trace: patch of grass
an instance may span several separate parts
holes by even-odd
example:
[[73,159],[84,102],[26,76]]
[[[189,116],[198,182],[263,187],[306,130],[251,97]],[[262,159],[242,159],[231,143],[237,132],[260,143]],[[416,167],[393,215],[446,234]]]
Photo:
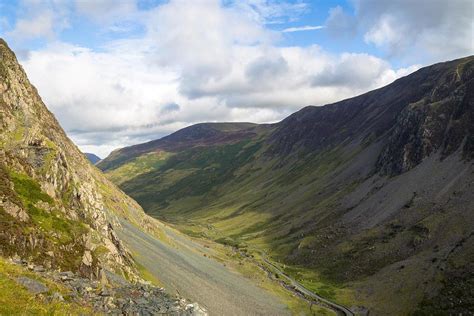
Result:
[[109,251],[105,246],[101,245],[100,245],[94,249],[93,252],[93,257],[98,258],[99,258],[108,253],[109,253]]
[[348,306],[353,305],[354,301],[352,290],[346,288],[338,284],[326,281],[321,278],[321,274],[314,270],[306,267],[296,266],[280,265],[280,266],[284,272],[296,280],[309,290],[325,298]]
[[[233,176],[233,172],[252,157],[261,146],[259,143],[251,143],[248,141],[243,141],[235,144],[202,148],[193,148],[189,150],[181,152],[169,158],[156,170],[139,176],[121,184],[120,187],[137,200],[142,206],[166,205],[171,200],[183,198],[191,196],[199,196],[209,194],[220,185],[224,183]],[[161,190],[148,189],[160,181],[162,174],[173,170],[193,170],[193,172],[161,189]]]
[[135,261],[136,267],[141,277],[145,280],[150,282],[151,283],[156,286],[163,287],[163,285],[155,275],[154,275],[147,270],[144,266],[139,263]]
[[[43,279],[21,267],[11,264],[0,257],[0,315],[89,315],[93,314],[92,310],[88,307],[84,306],[79,306],[78,304],[67,301],[68,294],[62,286],[49,280]],[[23,276],[38,280],[43,283],[49,288],[51,293],[56,292],[60,293],[66,298],[65,302],[47,302],[47,300],[38,298],[16,282],[15,278]]]
[[74,242],[76,238],[86,233],[87,229],[81,222],[69,220],[64,218],[64,214],[54,211],[49,212],[36,207],[30,203],[28,206],[28,212],[31,216],[34,222],[40,227],[44,230],[51,233],[55,233],[55,235],[59,237],[53,239],[60,241],[61,244],[66,244]]
[[444,279],[442,288],[436,296],[429,298],[425,298],[419,305],[413,315],[418,316],[467,315],[474,310],[474,297],[473,293],[474,289],[474,264],[471,263],[464,267],[448,273],[447,277]]
[[29,177],[15,172],[11,172],[10,176],[13,182],[15,192],[23,199],[26,204],[31,203],[35,203],[39,201],[46,202],[53,205],[53,199],[48,195],[42,191],[38,183]]
[[[62,244],[66,244],[74,242],[77,237],[87,232],[87,228],[80,222],[66,219],[64,214],[54,210],[54,209],[47,211],[35,206],[35,203],[40,201],[45,202],[51,206],[55,205],[53,199],[48,195],[42,191],[38,183],[29,177],[15,172],[11,172],[11,178],[14,184],[14,189],[22,201],[33,221],[36,224],[49,234],[49,238],[57,241]],[[58,237],[53,238],[53,234]]]
[[215,241],[224,245],[234,247],[239,248],[239,243],[233,239],[228,237],[223,237],[215,240]]
[[114,169],[107,172],[107,176],[115,183],[119,185],[138,176],[152,171],[157,169],[165,164],[166,160],[174,154],[166,152],[161,152],[154,152],[145,154],[127,162]]
[[[1,249],[5,255],[19,254],[30,257],[34,262],[43,264],[46,259],[53,265],[63,269],[76,271],[80,264],[84,248],[81,237],[89,230],[82,222],[68,219],[65,215],[56,208],[55,201],[48,195],[42,191],[40,185],[33,179],[24,174],[13,172],[7,173],[4,168],[0,173],[0,187],[6,190],[9,200],[22,207],[29,215],[32,221],[22,222],[14,220],[1,209],[0,216],[0,227],[4,233],[0,235],[2,245]],[[28,245],[31,236],[41,241],[33,250],[22,245]],[[54,258],[45,257],[45,253],[53,250]],[[15,236],[15,243],[11,243],[12,236]],[[10,187],[10,181],[13,182],[13,191]],[[63,250],[67,244],[68,251]]]

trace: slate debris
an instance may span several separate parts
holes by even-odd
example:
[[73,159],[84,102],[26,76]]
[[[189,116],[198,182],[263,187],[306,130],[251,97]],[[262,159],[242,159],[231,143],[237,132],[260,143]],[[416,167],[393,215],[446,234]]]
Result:
[[66,301],[79,303],[81,305],[91,306],[95,312],[113,315],[136,315],[143,316],[160,314],[165,315],[207,315],[207,312],[196,303],[191,304],[184,299],[170,295],[162,288],[145,283],[132,284],[119,276],[107,272],[109,284],[105,285],[98,281],[84,278],[70,271],[58,272],[60,271],[49,271],[40,266],[20,260],[12,260],[13,263],[24,266],[38,275],[43,278],[52,280],[63,285],[69,291],[65,295],[56,292],[52,293],[46,285],[34,279],[26,277],[19,277],[15,280],[27,289],[32,293],[49,301]]
[[49,291],[48,287],[47,287],[42,283],[36,280],[26,277],[23,276],[21,277],[16,278],[16,282],[25,287],[27,290],[36,295],[37,294],[45,293]]

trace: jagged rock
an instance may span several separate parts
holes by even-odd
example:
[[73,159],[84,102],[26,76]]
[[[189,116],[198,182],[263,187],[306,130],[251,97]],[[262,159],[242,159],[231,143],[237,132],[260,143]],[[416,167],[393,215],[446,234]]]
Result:
[[20,221],[25,222],[29,220],[30,218],[29,216],[22,208],[15,204],[9,201],[2,201],[0,198],[0,207],[2,207],[5,211],[7,213]]
[[33,267],[33,271],[38,272],[44,272],[45,270],[43,266],[42,265],[38,265]]
[[64,297],[61,294],[57,292],[56,292],[51,296],[51,300],[57,302],[62,302],[64,301]]
[[66,281],[73,280],[74,276],[74,273],[70,271],[65,271],[67,272],[63,272],[59,273],[59,275],[62,281]]
[[111,295],[110,291],[106,290],[108,289],[104,289],[100,292],[100,296],[105,296],[103,297],[109,296]]
[[84,253],[82,261],[83,264],[87,266],[91,266],[92,264],[92,259],[93,261],[92,255],[90,251],[86,250]]
[[[88,275],[99,276],[91,272],[104,267],[116,271],[122,271],[133,279],[139,279],[129,254],[114,232],[114,228],[110,223],[119,223],[115,218],[116,214],[128,214],[139,223],[146,216],[138,205],[119,190],[110,184],[102,174],[92,167],[85,157],[67,137],[52,114],[46,108],[36,90],[31,86],[25,73],[4,41],[0,39],[0,66],[4,71],[0,79],[0,151],[1,187],[0,208],[20,222],[26,224],[20,229],[13,229],[0,236],[0,252],[8,257],[12,255],[11,248],[24,256],[35,253],[35,262],[50,265],[54,268],[63,268],[65,256],[76,256],[68,259],[69,269]],[[58,219],[58,225],[64,228],[61,232],[53,227],[47,231],[36,222],[29,220],[27,206],[22,207],[20,193],[24,194],[33,188],[37,189],[34,205],[39,216],[51,216],[52,220]],[[17,191],[9,174],[11,170],[20,176],[19,181],[27,186],[29,190]],[[105,246],[110,253],[93,259],[93,251],[100,245]]]

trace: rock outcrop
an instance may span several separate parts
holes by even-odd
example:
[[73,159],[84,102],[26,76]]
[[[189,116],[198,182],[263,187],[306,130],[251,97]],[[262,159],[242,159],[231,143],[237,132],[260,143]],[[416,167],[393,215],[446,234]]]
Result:
[[[81,298],[91,303],[98,312],[109,312],[129,314],[136,314],[142,310],[149,314],[164,312],[193,314],[191,307],[182,306],[180,301],[176,304],[165,295],[151,287],[137,287],[137,283],[142,282],[132,257],[114,231],[119,225],[118,217],[124,218],[142,229],[155,230],[152,222],[138,205],[106,179],[87,159],[69,139],[53,115],[47,109],[35,88],[30,84],[26,75],[13,53],[4,41],[0,39],[0,256],[20,258],[27,261],[34,267],[40,266],[44,277],[64,277],[58,271],[71,271],[72,278],[65,285],[75,290],[91,292],[87,290],[101,281],[111,285],[110,278],[119,277],[125,281],[121,287],[113,287],[112,292],[123,298],[123,303],[109,294],[87,295],[79,293]],[[41,288],[37,283],[24,279],[18,281],[27,287]],[[133,296],[141,302],[130,302],[127,296]]]
[[196,303],[191,303],[177,296],[172,296],[166,293],[163,288],[153,286],[145,282],[133,284],[116,275],[110,275],[109,281],[105,284],[99,280],[88,279],[70,271],[49,271],[40,265],[30,264],[23,260],[12,259],[11,262],[27,270],[33,276],[20,276],[15,278],[16,282],[34,295],[38,299],[46,302],[65,301],[65,295],[51,290],[48,286],[37,279],[51,280],[62,287],[63,292],[67,294],[68,301],[88,307],[95,312],[101,314],[124,315],[154,315],[158,314],[173,315],[207,315],[206,311]]
[[29,82],[27,76],[4,41],[0,41],[0,181],[2,188],[0,192],[0,212],[2,219],[2,226],[0,251],[5,257],[17,254],[48,266],[66,268],[77,271],[92,277],[97,277],[101,268],[105,268],[129,275],[132,279],[135,274],[130,256],[115,235],[112,223],[116,212],[128,213],[133,210],[134,214],[141,212],[140,207],[104,179],[99,172],[91,166],[77,148],[67,137],[52,114],[46,108],[36,90]]

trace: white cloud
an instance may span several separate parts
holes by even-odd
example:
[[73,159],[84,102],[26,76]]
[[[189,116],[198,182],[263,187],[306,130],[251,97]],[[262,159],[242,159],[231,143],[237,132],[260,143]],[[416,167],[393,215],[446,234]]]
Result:
[[309,11],[309,4],[300,0],[300,1],[293,2],[273,0],[236,0],[231,2],[231,6],[238,9],[256,22],[262,24],[279,24],[297,20],[299,16]]
[[357,31],[357,21],[355,17],[345,12],[341,6],[337,6],[330,9],[328,18],[326,20],[325,25],[327,30],[331,35],[335,35],[337,37],[350,37],[355,35]]
[[326,23],[328,31],[334,34],[346,34],[353,35],[361,33],[366,43],[386,53],[388,58],[396,58],[406,63],[420,62],[424,64],[467,56],[474,53],[474,2],[470,0],[454,0],[450,1],[440,0],[393,0],[389,1],[369,0],[353,0],[355,7],[355,15],[353,16],[347,13],[340,7],[333,8]]
[[105,16],[105,18],[119,17],[123,17],[127,15],[135,13],[137,10],[137,5],[135,0],[122,0],[118,1],[114,0],[75,0],[75,6],[78,13],[85,15],[94,19],[98,19],[103,20]]
[[53,15],[51,11],[45,12],[32,19],[24,19],[17,21],[16,25],[14,30],[9,33],[10,36],[17,38],[21,38],[25,39],[42,37],[53,38],[55,34],[54,29]]
[[308,26],[297,27],[293,27],[287,28],[282,30],[283,33],[288,33],[295,32],[306,31],[319,30],[325,28],[325,26],[317,25],[319,26],[310,26],[306,25]]
[[[105,44],[100,51],[53,41],[44,49],[33,51],[21,60],[33,83],[37,86],[45,102],[55,114],[68,133],[83,150],[106,156],[111,149],[157,138],[190,124],[206,121],[236,121],[275,122],[305,105],[320,105],[343,99],[386,84],[414,68],[396,71],[387,62],[367,54],[330,54],[317,45],[306,47],[284,47],[278,44],[280,33],[272,31],[265,26],[266,21],[274,21],[284,13],[270,10],[272,2],[250,1],[225,5],[216,0],[183,1],[175,0],[138,14],[147,31],[142,38],[116,40]],[[92,6],[82,10],[92,15],[106,9]],[[251,9],[252,5],[266,5],[259,9]]]
[[59,32],[69,27],[69,18],[70,10],[68,1],[62,1],[48,0],[44,1],[30,0],[22,0],[20,4],[19,18],[17,19],[13,29],[5,33],[10,37],[16,40],[24,40],[42,38],[53,40]]

